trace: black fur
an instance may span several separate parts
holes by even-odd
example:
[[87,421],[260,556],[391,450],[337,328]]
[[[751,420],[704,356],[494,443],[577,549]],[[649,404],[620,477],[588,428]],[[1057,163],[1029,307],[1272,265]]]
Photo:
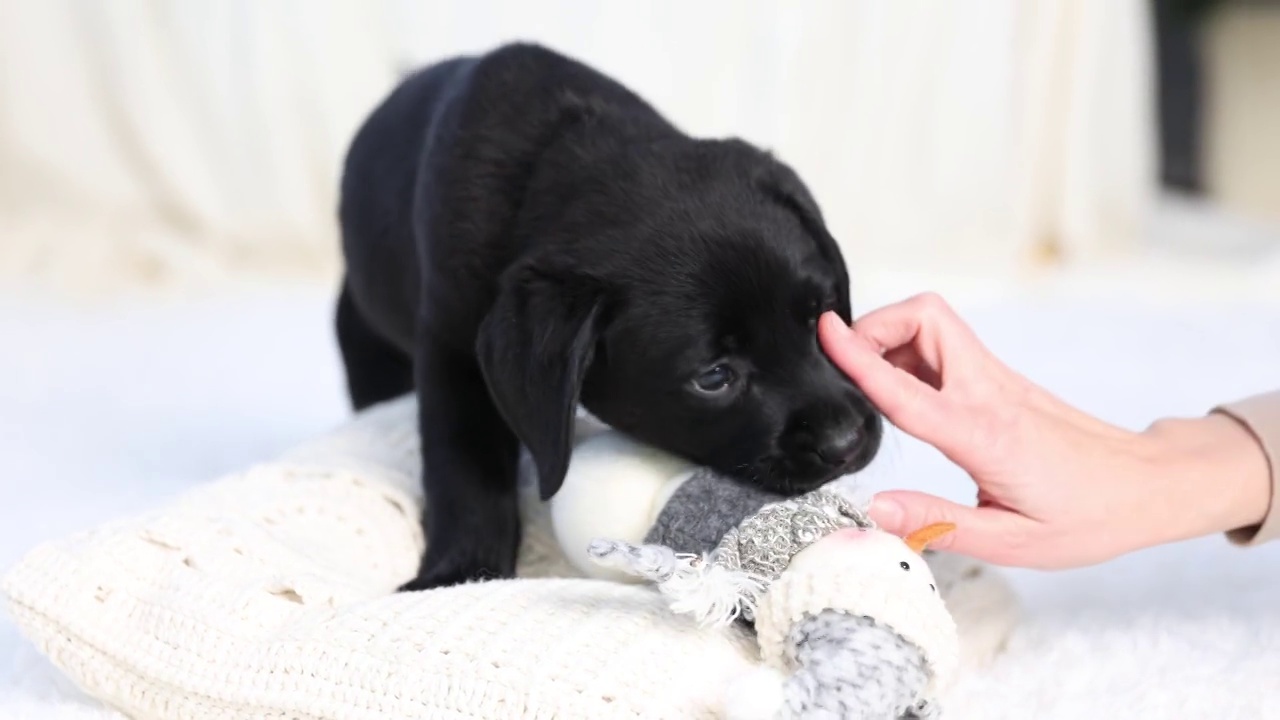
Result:
[[817,315],[830,308],[850,320],[848,276],[838,247],[799,177],[772,156],[739,140],[698,140],[681,133],[632,92],[586,66],[538,46],[513,43],[481,56],[444,60],[409,77],[372,113],[351,144],[342,181],[340,215],[347,272],[337,311],[337,328],[353,404],[359,409],[415,390],[419,398],[428,549],[411,590],[512,574],[520,535],[516,503],[516,465],[521,442],[534,457],[544,498],[555,494],[567,470],[574,410],[580,405],[613,426],[642,440],[775,491],[797,493],[868,464],[878,449],[882,422],[863,396],[823,355],[814,335]]

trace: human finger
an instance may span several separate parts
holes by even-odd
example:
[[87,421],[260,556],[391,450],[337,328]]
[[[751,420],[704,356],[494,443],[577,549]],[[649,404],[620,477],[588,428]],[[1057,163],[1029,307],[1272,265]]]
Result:
[[1025,537],[1027,528],[1033,521],[1007,509],[999,508],[965,506],[927,493],[912,491],[885,491],[874,496],[869,511],[873,521],[889,532],[903,536],[927,526],[939,523],[952,523],[957,528],[930,545],[932,549],[945,550],[999,564],[1023,565],[1027,563],[1024,552],[1025,544],[1019,539]]
[[941,329],[953,320],[954,314],[949,305],[939,296],[933,293],[924,293],[873,310],[855,319],[853,326],[859,333],[883,349],[892,349],[917,342],[923,336],[938,336]]
[[920,354],[914,346],[902,346],[885,352],[883,358],[892,365],[912,375],[926,384],[936,389],[941,389],[941,375],[938,368],[931,366]]
[[946,422],[946,403],[933,388],[926,385],[912,375],[890,364],[867,341],[852,330],[834,313],[828,313],[819,320],[819,338],[824,350],[832,360],[863,392],[877,409],[902,430],[928,442],[935,442],[948,432],[952,424]]

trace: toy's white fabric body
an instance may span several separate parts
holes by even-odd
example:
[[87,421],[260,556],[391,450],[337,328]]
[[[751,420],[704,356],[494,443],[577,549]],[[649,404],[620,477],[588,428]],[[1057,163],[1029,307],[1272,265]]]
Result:
[[548,503],[553,532],[567,559],[577,571],[587,576],[624,582],[639,582],[634,576],[596,563],[588,555],[588,547],[595,538],[608,537],[635,543],[642,541],[671,496],[696,470],[695,465],[607,429],[588,418],[579,423],[578,437],[563,486]]
[[954,677],[959,649],[955,623],[936,589],[936,581],[927,563],[899,538],[875,529],[841,529],[796,554],[786,573],[773,583],[758,609],[757,618],[770,618],[770,623],[757,622],[762,658],[765,662],[781,662],[785,651],[784,634],[805,616],[831,609],[871,618],[887,626],[921,649],[931,669],[931,693],[945,689]]
[[[112,523],[33,550],[3,579],[9,610],[22,631],[88,693],[141,720],[243,720],[278,717],[314,720],[405,718],[717,718],[729,683],[760,667],[754,637],[741,628],[708,629],[671,614],[663,597],[648,587],[582,579],[579,563],[561,553],[547,508],[525,495],[525,531],[519,566],[521,579],[407,594],[392,591],[414,573],[422,549],[415,406],[408,398],[369,411],[349,424],[272,462],[202,486],[165,508]],[[972,606],[984,608],[972,623],[994,622],[980,646],[994,647],[1004,640],[1009,616],[1003,584],[982,578]],[[603,452],[574,469],[604,479],[620,457]],[[645,474],[656,466],[640,461],[632,469]]]
[[[896,537],[878,530],[858,528],[837,531],[797,554],[786,572],[772,584],[759,605],[756,624],[763,663],[801,671],[814,678],[792,683],[786,698],[788,708],[841,710],[836,716],[871,718],[927,717],[954,677],[960,647],[956,627],[936,589],[936,582],[926,562]],[[821,662],[829,667],[820,671],[814,667]],[[919,678],[925,683],[902,682]],[[918,673],[921,662],[927,672]]]

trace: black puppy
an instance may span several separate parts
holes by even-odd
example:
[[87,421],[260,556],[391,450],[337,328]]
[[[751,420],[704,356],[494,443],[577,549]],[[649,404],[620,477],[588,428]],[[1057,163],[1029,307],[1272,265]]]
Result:
[[369,117],[351,144],[342,181],[340,215],[347,274],[337,309],[337,332],[356,409],[416,390],[419,399],[428,549],[410,590],[512,575],[519,541],[515,472],[521,442],[534,457],[543,498],[554,495],[566,474],[575,412],[579,404],[608,424],[636,438],[775,491],[798,493],[866,465],[878,450],[882,421],[863,396],[823,355],[815,337],[815,320],[828,309],[850,320],[848,277],[841,255],[809,193],[790,168],[740,140],[696,140],[680,132],[635,94],[587,66],[535,45],[513,43],[481,56],[445,60],[408,77]]

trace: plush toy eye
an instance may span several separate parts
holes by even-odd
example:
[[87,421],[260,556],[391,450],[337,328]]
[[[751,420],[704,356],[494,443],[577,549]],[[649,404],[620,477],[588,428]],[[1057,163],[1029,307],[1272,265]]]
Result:
[[737,375],[728,365],[720,364],[709,369],[694,379],[694,386],[699,392],[710,395],[718,395],[729,389],[737,379]]
[[908,571],[910,570],[910,566],[908,562],[904,561],[902,561],[901,563],[900,561],[900,566],[903,570]]
[[931,591],[935,591],[936,593],[936,588],[934,584],[931,583],[929,586],[930,586]]

